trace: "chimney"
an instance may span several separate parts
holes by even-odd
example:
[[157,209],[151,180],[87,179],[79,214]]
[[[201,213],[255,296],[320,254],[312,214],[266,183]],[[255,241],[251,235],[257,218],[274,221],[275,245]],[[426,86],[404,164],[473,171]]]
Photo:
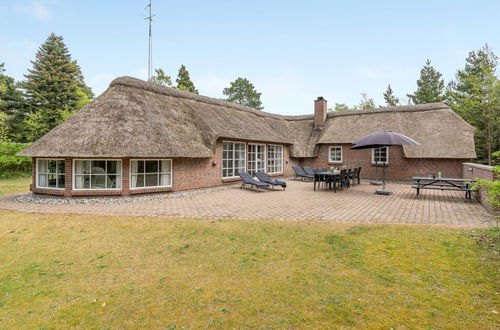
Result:
[[323,127],[327,117],[327,100],[325,99],[321,96],[319,96],[314,102],[314,128],[321,128]]

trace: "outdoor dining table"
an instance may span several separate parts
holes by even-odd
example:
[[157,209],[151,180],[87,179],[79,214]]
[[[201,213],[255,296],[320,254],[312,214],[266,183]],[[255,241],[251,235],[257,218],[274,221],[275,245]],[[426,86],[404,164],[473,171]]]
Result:
[[447,190],[464,191],[466,199],[471,199],[471,189],[475,181],[470,179],[448,178],[419,177],[412,177],[416,184],[411,188],[415,188],[417,192],[417,197],[419,194],[421,189],[428,189]]
[[[330,172],[326,171],[328,172],[321,172],[315,173],[314,180],[314,192],[316,189],[316,183],[318,182],[322,182],[319,179],[320,176],[324,176],[326,177],[328,176],[332,178],[336,178],[340,177],[340,172]],[[332,179],[331,181],[333,181]]]

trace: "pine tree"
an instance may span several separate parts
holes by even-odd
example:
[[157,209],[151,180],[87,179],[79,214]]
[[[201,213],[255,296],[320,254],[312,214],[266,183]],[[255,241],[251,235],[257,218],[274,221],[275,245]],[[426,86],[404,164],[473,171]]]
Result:
[[258,110],[263,110],[261,99],[260,101],[261,93],[257,92],[254,86],[248,79],[244,78],[237,78],[235,81],[231,82],[229,87],[223,89],[223,94],[228,97],[225,99],[230,102],[241,104]]
[[31,134],[30,139],[37,138],[44,134],[58,124],[67,113],[74,113],[84,104],[94,97],[90,88],[86,85],[80,68],[76,62],[72,59],[68,49],[63,41],[63,38],[52,33],[37,51],[35,61],[31,61],[33,68],[28,70],[29,74],[25,75],[26,80],[21,83],[22,88],[24,89],[29,113],[40,112],[36,117],[43,129],[36,134]]
[[172,87],[172,81],[170,76],[166,75],[166,74],[163,69],[159,68],[157,69],[155,69],[155,76],[154,74],[152,78],[151,76],[150,82],[169,87]]
[[456,80],[449,85],[450,106],[469,123],[477,128],[475,133],[476,147],[476,152],[479,159],[491,165],[492,163],[492,153],[500,149],[500,81],[496,74],[496,70],[498,63],[498,57],[485,45],[480,50],[469,52],[464,69],[457,71]]
[[186,91],[193,93],[198,94],[198,90],[195,87],[193,82],[191,81],[189,73],[184,65],[181,65],[178,72],[178,76],[176,80],[177,84],[177,88],[181,90]]
[[400,99],[395,96],[391,87],[390,84],[389,84],[386,91],[383,93],[384,99],[388,107],[389,106],[396,106],[400,104]]
[[22,122],[25,117],[25,109],[23,96],[13,78],[5,74],[5,68],[4,63],[0,63],[0,114],[2,114],[1,124],[2,136],[2,140],[11,139],[16,141],[22,139],[19,135],[22,129]]
[[420,104],[438,102],[442,102],[445,98],[445,86],[444,81],[442,78],[442,74],[435,69],[431,64],[431,62],[428,58],[420,73],[420,77],[417,81],[417,90],[412,94],[406,95],[409,97],[413,104]]

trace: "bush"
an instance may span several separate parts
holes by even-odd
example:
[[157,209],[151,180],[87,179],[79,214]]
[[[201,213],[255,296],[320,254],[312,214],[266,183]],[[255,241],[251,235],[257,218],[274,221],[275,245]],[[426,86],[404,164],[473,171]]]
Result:
[[18,176],[31,176],[31,166],[32,162],[31,157],[25,157],[17,156],[15,155],[30,145],[28,144],[4,142],[0,142],[0,178],[6,178]]

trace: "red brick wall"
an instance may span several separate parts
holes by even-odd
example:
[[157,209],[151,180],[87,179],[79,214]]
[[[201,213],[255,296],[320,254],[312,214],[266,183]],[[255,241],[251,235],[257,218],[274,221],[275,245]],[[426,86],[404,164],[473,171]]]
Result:
[[[414,176],[428,176],[441,171],[443,177],[447,177],[462,178],[462,163],[467,160],[461,159],[421,159],[405,158],[402,147],[400,146],[391,146],[389,149],[389,162],[386,168],[386,178],[396,180],[410,180]],[[334,145],[320,145],[318,151],[318,157],[312,158],[302,159],[301,166],[322,167],[340,166],[355,167],[362,166],[361,177],[371,179],[380,177],[382,174],[382,166],[372,164],[372,149],[350,150],[351,144],[338,144]],[[330,146],[342,146],[343,156],[343,163],[328,163],[329,155],[328,154]]]
[[[477,179],[494,180],[498,180],[498,178],[493,171],[493,167],[485,165],[470,163],[463,163],[463,179],[474,179],[479,178]],[[487,201],[488,198],[486,190],[482,187],[480,187],[475,195],[477,200],[483,204],[486,207],[491,210],[491,205]]]
[[[237,179],[222,179],[222,138],[216,142],[215,156],[211,158],[168,158],[172,160],[173,176],[173,187],[168,187],[154,188],[130,189],[129,183],[130,165],[130,159],[122,159],[122,190],[80,190],[76,191],[72,190],[72,172],[73,158],[69,158],[65,159],[65,190],[40,189],[35,187],[35,176],[36,160],[33,158],[33,180],[32,191],[36,193],[66,196],[85,196],[124,195],[172,191],[179,191],[209,187],[220,185],[226,182],[231,182],[240,181]],[[272,176],[280,176],[282,175],[289,176],[293,175],[292,165],[298,165],[299,160],[290,158],[290,153],[289,146],[283,145],[283,158],[284,173]],[[258,141],[243,141],[246,142],[263,143]],[[229,141],[238,141],[231,139],[226,139]]]

